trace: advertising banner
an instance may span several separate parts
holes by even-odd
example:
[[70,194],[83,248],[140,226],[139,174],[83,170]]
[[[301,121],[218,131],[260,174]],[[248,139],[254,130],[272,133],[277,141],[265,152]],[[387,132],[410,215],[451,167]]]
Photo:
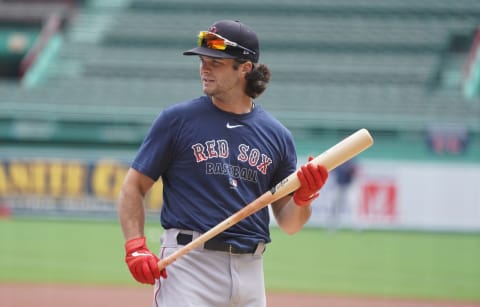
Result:
[[[44,213],[53,214],[111,214],[116,212],[116,203],[123,180],[128,169],[128,165],[119,161],[109,160],[90,161],[61,159],[5,159],[0,161],[0,205],[5,213],[6,208],[22,214],[40,214]],[[161,180],[154,185],[146,200],[145,205],[148,211],[159,211],[162,203],[162,189]]]
[[321,197],[315,201],[313,208],[313,214],[309,225],[327,227],[333,230],[338,228],[369,229],[373,228],[394,229],[456,231],[480,231],[480,165],[474,164],[451,164],[439,163],[363,161],[357,165],[354,177],[349,185],[344,187],[336,181],[337,172],[333,171],[325,187],[321,192]]

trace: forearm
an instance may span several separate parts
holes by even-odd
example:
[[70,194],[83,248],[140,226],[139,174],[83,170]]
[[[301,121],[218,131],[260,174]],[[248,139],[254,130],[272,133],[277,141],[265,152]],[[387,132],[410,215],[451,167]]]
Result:
[[[312,213],[311,202],[319,196],[319,191],[325,183],[328,177],[328,171],[323,165],[314,165],[309,163],[302,166],[300,170],[297,171],[298,180],[300,181],[300,188],[294,192],[293,197],[287,196],[272,204],[273,211],[276,219],[280,227],[288,234],[294,234],[303,228],[305,224],[309,219]],[[313,160],[313,157],[309,157],[309,161]]]
[[276,220],[280,228],[285,232],[289,234],[294,234],[303,228],[303,227],[310,217],[312,212],[311,206],[301,207],[295,204],[293,198],[287,197],[274,205],[273,209]]
[[119,198],[118,210],[119,218],[125,240],[129,240],[134,238],[143,237],[144,233],[145,211],[143,205],[143,196],[139,193],[131,190],[127,188],[123,188],[120,193]]

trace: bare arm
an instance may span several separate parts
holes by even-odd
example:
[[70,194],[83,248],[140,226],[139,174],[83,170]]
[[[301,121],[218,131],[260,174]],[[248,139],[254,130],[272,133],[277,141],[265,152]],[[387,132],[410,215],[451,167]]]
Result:
[[280,199],[272,204],[272,210],[275,218],[280,228],[285,232],[292,235],[301,230],[310,217],[312,210],[310,206],[301,207],[295,204],[292,196],[287,196]]
[[145,212],[143,202],[146,194],[155,182],[152,179],[144,175],[132,168],[130,168],[127,173],[125,178],[119,195],[118,206],[118,210],[119,218],[125,240],[127,241],[134,238],[144,237],[144,232]]
[[[315,165],[308,163],[310,164],[303,165],[296,173],[301,185],[299,189],[294,192],[293,196],[288,195],[272,203],[272,207],[273,213],[278,223],[282,230],[289,234],[294,234],[303,228],[303,227],[310,217],[312,212],[311,204],[313,200],[319,196],[319,192],[325,183],[328,177],[328,170],[322,165]],[[309,161],[313,160],[313,157],[309,157]]]

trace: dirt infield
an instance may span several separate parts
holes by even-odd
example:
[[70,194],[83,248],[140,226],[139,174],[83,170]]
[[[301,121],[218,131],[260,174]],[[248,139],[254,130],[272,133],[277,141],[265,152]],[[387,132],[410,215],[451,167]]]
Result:
[[[29,306],[44,307],[70,306],[68,307],[110,306],[114,307],[151,306],[151,287],[119,287],[97,286],[50,285],[0,284],[0,306],[11,307],[24,307]],[[311,307],[315,306],[356,307],[474,307],[480,307],[480,303],[456,302],[423,301],[392,299],[329,296],[279,293],[268,293],[268,307]]]

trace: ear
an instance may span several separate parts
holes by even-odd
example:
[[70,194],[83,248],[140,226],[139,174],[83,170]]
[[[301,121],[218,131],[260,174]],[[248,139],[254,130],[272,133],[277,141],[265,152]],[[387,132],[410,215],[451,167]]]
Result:
[[246,61],[248,62],[243,63],[241,67],[241,69],[242,73],[246,74],[252,71],[253,67],[253,63],[250,61]]

